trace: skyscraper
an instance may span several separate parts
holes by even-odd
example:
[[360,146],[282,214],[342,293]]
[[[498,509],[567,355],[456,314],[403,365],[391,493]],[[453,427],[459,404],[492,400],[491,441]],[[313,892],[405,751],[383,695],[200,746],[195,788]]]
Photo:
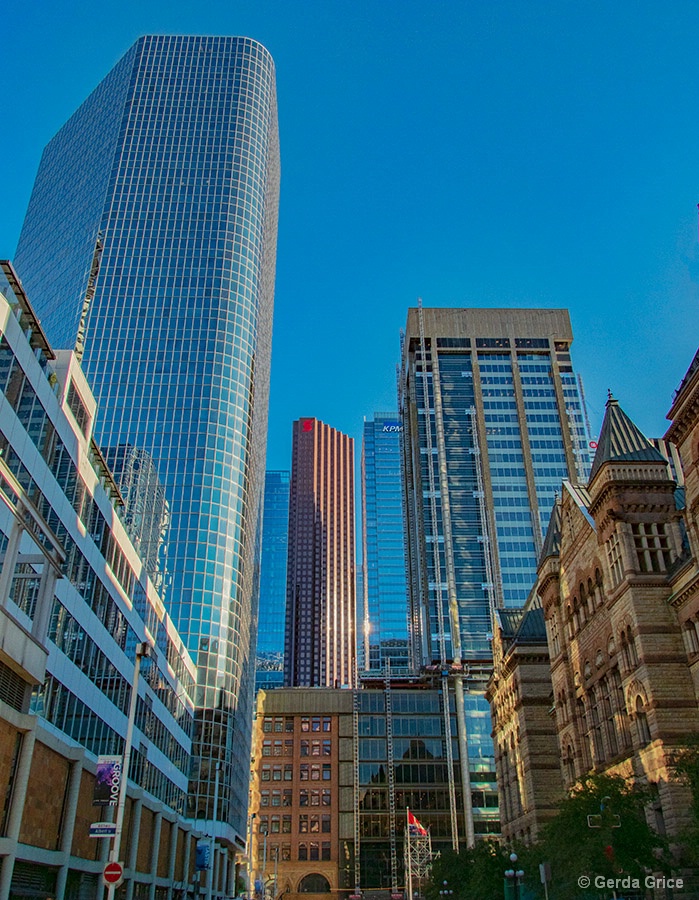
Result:
[[265,478],[263,529],[261,552],[260,592],[256,671],[256,688],[267,690],[282,686],[285,630],[286,578],[288,543],[289,493],[290,471],[267,471]]
[[405,550],[401,476],[401,425],[396,412],[375,412],[373,419],[364,422],[361,464],[363,601],[363,668],[367,670],[383,669],[389,662],[392,672],[406,671],[413,663],[409,640],[407,590],[405,571]]
[[[494,609],[522,607],[536,579],[536,566],[549,516],[562,479],[586,480],[589,463],[582,408],[570,356],[572,333],[567,311],[552,309],[419,309],[409,310],[401,377],[401,409],[404,433],[411,622],[423,662],[439,666],[455,680],[460,761],[473,771],[490,771],[494,788],[494,751],[490,736],[489,709],[483,693],[492,663],[492,625]],[[473,829],[469,797],[464,796],[465,828]]]
[[110,448],[126,443],[146,451],[152,458],[171,510],[168,547],[169,597],[173,616],[198,667],[195,763],[189,814],[228,823],[219,833],[242,845],[246,832],[248,769],[236,761],[248,758],[252,712],[258,542],[264,474],[279,181],[279,159],[274,64],[266,48],[244,37],[147,36],[139,39],[45,148],[17,251],[15,264],[55,346],[77,348],[100,405],[97,440]]
[[293,422],[292,465],[289,510],[289,546],[287,572],[286,624],[284,669],[286,686],[313,686],[342,687],[354,684],[356,601],[355,590],[354,443],[351,438],[314,418],[305,418]]

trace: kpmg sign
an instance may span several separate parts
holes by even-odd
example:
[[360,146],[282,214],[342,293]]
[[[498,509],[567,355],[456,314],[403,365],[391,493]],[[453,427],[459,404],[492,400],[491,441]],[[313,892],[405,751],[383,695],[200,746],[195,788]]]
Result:
[[403,426],[401,423],[389,422],[384,422],[382,431],[385,433],[401,433],[403,430]]

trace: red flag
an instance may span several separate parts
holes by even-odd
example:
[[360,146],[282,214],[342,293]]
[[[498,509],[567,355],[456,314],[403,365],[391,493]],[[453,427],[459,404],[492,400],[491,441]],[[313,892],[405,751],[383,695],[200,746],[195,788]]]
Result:
[[421,823],[417,819],[410,810],[407,810],[407,817],[409,832],[412,835],[427,835],[427,831]]

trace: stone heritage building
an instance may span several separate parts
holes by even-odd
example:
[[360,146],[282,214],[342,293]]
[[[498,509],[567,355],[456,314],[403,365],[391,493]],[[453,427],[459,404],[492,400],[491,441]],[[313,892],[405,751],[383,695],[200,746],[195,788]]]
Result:
[[[556,800],[579,778],[589,772],[618,774],[650,787],[654,799],[649,813],[659,831],[671,837],[686,824],[690,802],[687,790],[673,775],[671,761],[690,735],[699,733],[699,635],[699,534],[696,527],[699,504],[699,353],[679,388],[669,414],[672,424],[665,438],[678,446],[686,485],[679,489],[665,457],[635,426],[610,396],[588,486],[564,482],[542,550],[535,589],[514,624],[500,617],[498,662],[488,690],[493,712],[499,787],[505,800],[502,813],[504,838],[531,839],[555,809]],[[547,644],[540,629],[532,642],[532,622],[544,616]],[[535,742],[547,749],[532,757]],[[541,715],[548,703],[550,716]],[[559,755],[559,767],[550,764]]]

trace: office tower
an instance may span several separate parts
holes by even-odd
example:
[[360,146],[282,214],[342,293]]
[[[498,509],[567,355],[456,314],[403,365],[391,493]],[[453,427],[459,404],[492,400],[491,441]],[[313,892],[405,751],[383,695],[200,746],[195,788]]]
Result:
[[[3,261],[0,267],[0,546],[2,553],[0,580],[0,776],[4,800],[0,823],[3,836],[0,897],[102,897],[102,887],[96,862],[95,843],[91,825],[102,817],[92,806],[96,782],[95,757],[123,755],[133,689],[139,698],[128,771],[128,808],[136,811],[123,830],[127,889],[132,891],[135,881],[158,883],[160,889],[176,880],[191,886],[195,870],[187,848],[199,832],[185,816],[194,716],[195,667],[116,511],[122,499],[92,436],[96,410],[94,398],[72,351],[52,350],[10,264]],[[137,656],[141,660],[139,678],[135,678]],[[139,846],[149,848],[149,853],[135,853]],[[153,649],[143,656],[144,643]],[[109,796],[99,805],[111,805]]]
[[256,671],[256,689],[268,690],[282,686],[283,681],[286,593],[286,576],[288,545],[289,489],[290,472],[286,471],[267,471],[265,477],[263,527],[260,574],[260,592]]
[[[489,770],[495,782],[494,752],[489,729],[474,717],[489,709],[483,693],[492,665],[491,639],[495,609],[522,607],[536,579],[537,562],[549,516],[562,479],[585,480],[589,464],[581,404],[569,354],[572,335],[568,314],[565,310],[481,309],[421,309],[410,309],[403,349],[401,384],[401,413],[403,418],[411,623],[423,662],[440,666],[455,680],[457,726],[461,765]],[[472,841],[471,801],[465,795],[463,807],[467,842]]]
[[361,639],[363,646],[362,669],[379,670],[389,665],[392,672],[404,672],[412,666],[409,640],[407,590],[405,569],[404,523],[401,478],[401,425],[396,412],[375,412],[373,419],[364,422],[361,470],[362,515],[363,631]]
[[45,148],[17,251],[16,266],[53,343],[78,349],[101,408],[96,437],[105,448],[128,443],[151,454],[172,512],[168,545],[169,598],[172,614],[198,667],[196,731],[190,815],[228,823],[218,831],[233,844],[244,844],[249,771],[237,761],[248,758],[252,715],[258,545],[264,475],[278,198],[279,161],[274,64],[266,49],[250,39],[226,37],[150,36],[140,38]]
[[304,418],[293,422],[292,464],[289,509],[289,545],[287,575],[284,681],[286,686],[311,686],[344,687],[354,683],[356,598],[355,591],[354,443],[351,438],[314,418]]

